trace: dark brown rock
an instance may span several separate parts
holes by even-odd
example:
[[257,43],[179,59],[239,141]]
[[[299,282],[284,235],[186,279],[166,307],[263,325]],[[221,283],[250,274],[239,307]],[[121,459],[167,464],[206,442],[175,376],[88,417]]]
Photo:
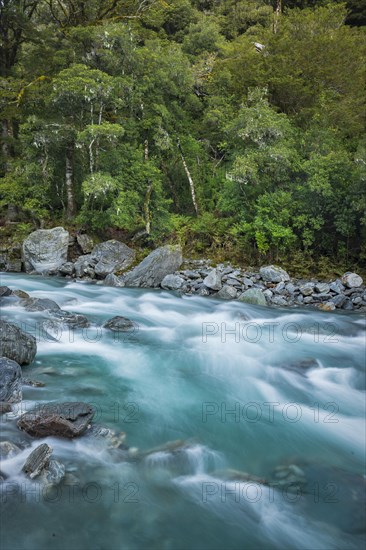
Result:
[[28,412],[22,415],[18,422],[18,427],[32,436],[37,437],[58,436],[68,438],[72,438],[80,436],[87,428],[93,417],[95,412],[92,406],[81,402],[68,402],[64,403],[56,403],[48,404]]

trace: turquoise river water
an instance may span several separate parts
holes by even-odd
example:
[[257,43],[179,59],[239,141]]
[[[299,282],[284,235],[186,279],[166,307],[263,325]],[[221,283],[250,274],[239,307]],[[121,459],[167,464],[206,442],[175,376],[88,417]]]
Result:
[[[0,469],[8,477],[1,484],[0,550],[185,550],[360,549],[365,547],[365,324],[363,315],[316,311],[308,309],[276,309],[198,297],[183,297],[164,291],[118,288],[19,274],[3,274],[0,284],[26,291],[32,296],[52,298],[65,310],[87,316],[92,324],[88,329],[62,329],[46,321],[47,334],[39,329],[47,317],[44,313],[29,313],[11,300],[2,307],[1,316],[36,335],[38,348],[34,363],[23,368],[23,376],[43,382],[45,388],[23,387],[23,403],[14,407],[14,412],[0,417],[0,441],[12,441],[25,449],[18,455],[1,462]],[[45,492],[39,482],[28,480],[20,470],[27,456],[40,442],[17,430],[16,417],[39,404],[61,401],[81,401],[95,405],[95,422],[126,434],[125,451],[110,450],[104,443],[86,436],[72,440],[50,437],[44,439],[53,449],[53,457],[65,465],[67,478],[51,492]],[[120,314],[136,322],[135,330],[119,335],[102,328],[104,321]]]

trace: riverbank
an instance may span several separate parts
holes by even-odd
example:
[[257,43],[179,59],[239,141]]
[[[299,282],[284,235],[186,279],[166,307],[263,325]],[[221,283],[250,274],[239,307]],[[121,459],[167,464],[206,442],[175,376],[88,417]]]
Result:
[[94,245],[93,240],[86,234],[71,235],[62,226],[48,230],[37,230],[25,239],[21,247],[21,257],[14,261],[10,254],[3,253],[0,264],[7,272],[18,272],[23,270],[29,273],[39,273],[43,275],[56,275],[68,278],[119,287],[161,288],[187,295],[209,296],[224,300],[235,300],[256,305],[280,307],[311,307],[326,311],[338,309],[349,311],[366,311],[366,290],[362,277],[356,273],[346,272],[341,277],[330,280],[302,279],[293,277],[281,267],[273,265],[266,265],[256,270],[235,267],[228,262],[216,265],[207,259],[197,260],[185,259],[179,246],[168,245],[156,249],[136,265],[136,251],[120,241],[112,240]]

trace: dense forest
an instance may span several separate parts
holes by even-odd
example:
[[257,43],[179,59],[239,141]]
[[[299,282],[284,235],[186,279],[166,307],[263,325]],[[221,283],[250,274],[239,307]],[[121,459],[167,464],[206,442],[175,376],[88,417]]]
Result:
[[36,228],[62,225],[102,237],[116,236],[141,248],[179,240],[188,253],[212,257],[255,262],[288,258],[328,258],[333,262],[366,263],[366,150],[364,129],[366,1],[257,0],[0,0],[0,108],[2,129],[0,197],[1,231],[16,231],[17,237]]

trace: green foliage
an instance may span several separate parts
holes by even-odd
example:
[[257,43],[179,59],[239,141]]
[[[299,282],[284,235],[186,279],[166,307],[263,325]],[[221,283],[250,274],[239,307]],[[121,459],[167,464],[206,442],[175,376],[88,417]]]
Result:
[[311,271],[311,261],[325,274],[327,257],[343,265],[366,261],[366,149],[364,141],[365,63],[364,1],[282,0],[282,13],[275,16],[276,0],[160,0],[152,2],[100,0],[26,3],[6,0],[0,8],[4,30],[0,47],[0,112],[2,136],[0,163],[0,209],[5,219],[8,205],[17,205],[22,224],[79,223],[102,236],[104,232],[120,231],[129,236],[146,231],[150,243],[178,238],[188,253],[211,255],[215,258],[261,261],[291,257],[295,266],[303,256],[304,271]]

